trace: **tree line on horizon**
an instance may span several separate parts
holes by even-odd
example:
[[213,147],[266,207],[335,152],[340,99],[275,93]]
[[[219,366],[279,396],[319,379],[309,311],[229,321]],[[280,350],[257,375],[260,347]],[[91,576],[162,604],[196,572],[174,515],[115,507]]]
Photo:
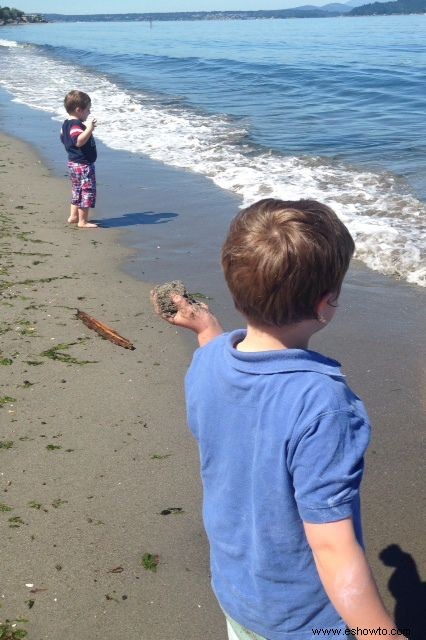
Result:
[[25,14],[24,12],[15,8],[11,8],[7,6],[3,7],[0,6],[0,19],[6,22],[11,21],[20,20]]
[[421,14],[426,12],[426,0],[395,0],[397,1],[381,2],[375,2],[357,7],[352,10],[349,15],[355,16],[368,15],[384,15],[407,14]]
[[26,15],[24,11],[11,7],[6,6],[2,7],[0,5],[0,25],[20,23],[35,22],[45,22],[44,18],[40,14],[32,15]]

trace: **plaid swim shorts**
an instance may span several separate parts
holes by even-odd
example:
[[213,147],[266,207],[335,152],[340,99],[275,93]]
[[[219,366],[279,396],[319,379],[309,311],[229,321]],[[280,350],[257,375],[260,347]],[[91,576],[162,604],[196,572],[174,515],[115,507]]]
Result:
[[94,164],[85,164],[69,161],[68,164],[68,169],[72,185],[72,195],[71,204],[72,204],[80,208],[94,208],[96,203],[96,183],[95,168]]

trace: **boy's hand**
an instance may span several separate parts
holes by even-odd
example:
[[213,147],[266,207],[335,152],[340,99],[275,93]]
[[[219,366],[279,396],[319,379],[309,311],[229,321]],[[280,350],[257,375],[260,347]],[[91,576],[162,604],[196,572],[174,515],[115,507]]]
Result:
[[223,329],[216,317],[210,311],[207,305],[204,303],[191,304],[186,298],[177,294],[171,295],[171,300],[177,308],[177,312],[172,316],[163,314],[158,303],[155,290],[151,290],[151,301],[157,314],[171,324],[192,330],[197,334],[199,345],[204,346],[212,339],[223,333]]
[[97,120],[93,118],[93,119],[87,121],[86,128],[78,137],[76,141],[76,146],[78,147],[82,147],[89,140],[91,136],[93,131],[97,124]]

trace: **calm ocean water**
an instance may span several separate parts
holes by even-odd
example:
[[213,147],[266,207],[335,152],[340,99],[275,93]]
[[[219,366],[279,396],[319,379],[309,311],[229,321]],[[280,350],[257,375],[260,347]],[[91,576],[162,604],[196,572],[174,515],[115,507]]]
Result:
[[93,115],[98,118],[97,136],[109,147],[148,155],[157,160],[203,174],[220,186],[241,195],[245,205],[267,195],[293,199],[310,196],[332,205],[356,237],[358,257],[374,269],[426,287],[426,139],[424,123],[426,108],[426,16],[407,16],[286,20],[136,23],[63,23],[0,28],[0,84],[16,101],[50,113],[55,121],[63,118],[62,98],[71,87],[88,91],[93,101]]

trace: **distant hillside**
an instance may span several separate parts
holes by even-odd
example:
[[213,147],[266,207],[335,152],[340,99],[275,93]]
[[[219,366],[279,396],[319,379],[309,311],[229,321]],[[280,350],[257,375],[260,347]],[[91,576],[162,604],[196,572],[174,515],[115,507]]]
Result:
[[407,14],[421,14],[426,13],[426,0],[395,0],[397,1],[385,2],[375,2],[371,4],[368,4],[354,8],[348,15],[351,16],[374,15],[384,15]]
[[368,3],[364,0],[348,0],[348,1],[344,3],[350,8],[354,8],[359,6],[367,4]]
[[351,11],[352,7],[346,4],[339,3],[337,2],[333,2],[320,7],[323,11],[331,12],[334,13],[345,14],[349,13]]
[[364,0],[349,0],[345,3],[333,2],[320,7],[308,4],[289,9],[275,10],[243,11],[208,11],[186,12],[150,13],[98,14],[71,15],[57,14],[45,14],[44,17],[50,22],[100,22],[169,21],[225,20],[281,19],[294,18],[322,18],[340,16],[374,15],[378,14],[385,15],[396,13],[422,13],[426,11],[426,0],[398,0],[391,2],[376,2],[372,4],[362,4]]
[[[315,6],[308,6],[308,7],[278,10],[238,11],[183,12],[155,13],[100,14],[80,15],[45,14],[45,18],[49,21],[80,21],[84,22],[95,21],[183,21],[206,20],[242,20],[263,19],[296,18],[319,17],[329,17],[331,12]],[[340,14],[336,11],[335,15]]]
[[320,10],[327,13],[332,13],[336,15],[346,14],[346,13],[350,12],[353,7],[343,3],[335,2],[336,3],[331,3],[321,6],[322,7],[311,5],[305,5],[294,7],[299,11],[309,11]]

